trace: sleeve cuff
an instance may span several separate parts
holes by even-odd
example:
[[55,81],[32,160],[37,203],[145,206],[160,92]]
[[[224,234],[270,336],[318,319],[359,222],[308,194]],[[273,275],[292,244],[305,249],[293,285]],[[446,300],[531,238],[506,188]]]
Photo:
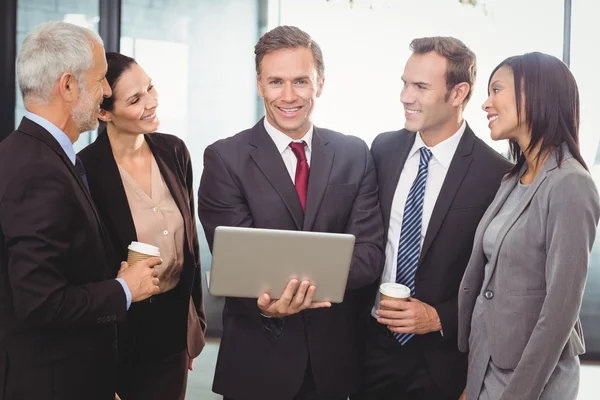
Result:
[[116,279],[121,285],[122,286],[126,296],[127,307],[127,311],[130,308],[132,300],[132,296],[129,288],[125,281],[121,278],[116,278]]

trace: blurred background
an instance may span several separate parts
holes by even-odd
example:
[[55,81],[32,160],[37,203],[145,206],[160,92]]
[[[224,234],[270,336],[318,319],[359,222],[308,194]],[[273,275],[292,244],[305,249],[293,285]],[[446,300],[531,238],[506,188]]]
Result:
[[[506,156],[508,149],[507,142],[492,142],[481,105],[487,96],[486,84],[492,69],[506,57],[531,51],[541,51],[560,58],[569,65],[578,82],[581,99],[581,148],[596,182],[600,182],[600,131],[592,122],[600,107],[597,46],[600,39],[599,4],[597,0],[1,0],[0,8],[0,139],[12,131],[26,111],[15,83],[14,67],[15,56],[25,35],[41,22],[62,20],[90,28],[100,33],[108,51],[118,51],[135,58],[151,77],[160,95],[160,131],[177,135],[185,141],[191,153],[196,185],[200,181],[204,148],[214,142],[250,127],[264,114],[264,107],[256,92],[253,46],[263,33],[278,25],[295,25],[306,31],[321,45],[325,60],[325,88],[314,113],[314,124],[361,137],[369,144],[378,133],[402,128],[404,115],[399,99],[403,67],[410,54],[409,45],[413,38],[427,36],[453,36],[460,39],[476,53],[478,61],[478,80],[472,100],[466,110],[466,118],[477,135]],[[600,377],[600,367],[593,367],[600,357],[600,246],[597,242],[592,256],[581,315],[588,352],[583,358],[587,364],[582,373],[582,399],[598,399],[591,391]],[[221,327],[222,299],[210,296],[205,287],[205,305],[209,320],[209,335],[215,338],[200,358],[201,364],[190,377],[190,398],[219,398],[209,394]],[[203,271],[210,269],[211,257],[199,225]],[[96,132],[82,134],[76,145],[77,152],[94,140]]]

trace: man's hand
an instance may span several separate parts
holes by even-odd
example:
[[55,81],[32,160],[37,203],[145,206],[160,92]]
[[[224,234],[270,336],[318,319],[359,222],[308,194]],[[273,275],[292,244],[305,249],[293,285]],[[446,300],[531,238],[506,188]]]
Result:
[[414,298],[409,298],[409,301],[393,300],[381,300],[381,306],[392,310],[377,310],[378,320],[379,324],[387,325],[390,331],[398,333],[427,334],[425,333],[440,331],[442,328],[436,309]]
[[313,302],[312,299],[316,291],[316,286],[310,284],[309,280],[300,282],[296,279],[291,279],[288,283],[284,291],[278,300],[272,300],[269,295],[265,293],[258,298],[257,305],[263,314],[271,317],[280,318],[295,314],[306,309],[314,309],[332,306],[330,302]]
[[190,358],[189,357],[188,364],[188,369],[189,371],[193,371],[194,369],[194,360],[196,359]]
[[158,257],[152,257],[129,266],[126,262],[122,262],[117,277],[123,279],[127,285],[132,295],[132,302],[138,302],[160,293],[158,274],[158,271],[154,269],[154,266],[162,264],[162,260]]
[[460,400],[466,400],[466,387],[465,389],[461,395],[459,399]]

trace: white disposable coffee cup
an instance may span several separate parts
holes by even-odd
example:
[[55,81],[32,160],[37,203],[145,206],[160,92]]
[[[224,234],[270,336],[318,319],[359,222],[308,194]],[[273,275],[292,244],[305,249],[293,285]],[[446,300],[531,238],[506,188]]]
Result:
[[[407,301],[410,296],[410,288],[404,285],[397,283],[391,282],[381,284],[379,289],[380,295],[380,300],[398,300]],[[383,307],[379,307],[382,309],[388,309]]]
[[128,247],[128,253],[127,262],[130,266],[140,261],[153,257],[160,257],[160,251],[158,247],[148,244],[140,242],[133,241]]

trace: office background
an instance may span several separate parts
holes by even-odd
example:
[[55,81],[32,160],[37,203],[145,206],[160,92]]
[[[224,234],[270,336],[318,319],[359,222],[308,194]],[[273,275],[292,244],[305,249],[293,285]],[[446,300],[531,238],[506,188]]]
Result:
[[[439,35],[459,37],[477,54],[479,74],[474,96],[467,108],[466,117],[475,132],[500,152],[506,154],[508,144],[491,142],[485,114],[480,107],[487,95],[486,86],[491,70],[506,57],[530,51],[541,51],[557,56],[570,66],[578,82],[581,96],[581,142],[583,155],[600,187],[600,132],[594,119],[600,107],[597,42],[600,37],[600,25],[596,21],[600,6],[595,0],[3,0],[0,4],[0,139],[12,131],[25,112],[15,81],[14,68],[15,55],[26,34],[41,22],[63,20],[94,29],[103,37],[107,49],[133,56],[152,78],[160,95],[159,117],[162,122],[160,131],[177,135],[185,141],[192,155],[196,186],[200,180],[204,148],[214,141],[234,134],[253,125],[264,113],[262,102],[256,94],[253,46],[263,32],[280,24],[296,25],[310,33],[323,49],[326,67],[325,89],[314,114],[315,124],[362,137],[368,144],[380,132],[397,129],[403,125],[403,113],[399,99],[403,66],[410,54],[409,43],[415,37]],[[596,243],[591,259],[588,280],[581,315],[588,351],[584,358],[600,361],[600,244]],[[210,335],[218,337],[221,331],[221,309],[224,300],[206,295]],[[203,271],[210,267],[210,254],[200,228]],[[80,150],[94,140],[96,132],[83,133],[75,149]]]

